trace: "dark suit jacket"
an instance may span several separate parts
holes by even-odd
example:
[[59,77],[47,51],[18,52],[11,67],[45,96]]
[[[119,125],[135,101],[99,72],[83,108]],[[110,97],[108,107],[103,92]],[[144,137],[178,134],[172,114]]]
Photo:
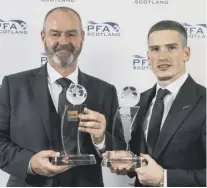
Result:
[[[52,149],[51,140],[50,115],[48,100],[48,86],[46,65],[41,66],[43,67],[23,72],[4,77],[0,93],[0,168],[11,175],[8,182],[7,186],[52,186],[52,178],[49,178],[37,175],[28,175],[27,172],[29,161],[34,154],[42,150]],[[79,83],[85,87],[88,93],[87,98],[85,102],[88,108],[101,113],[104,114],[107,122],[106,135],[106,149],[111,151],[111,134],[113,117],[118,105],[115,87],[103,81],[83,73],[79,70]],[[75,167],[64,173],[66,177],[69,177],[71,173],[75,174],[72,185],[71,183],[66,184],[66,186],[103,186],[101,167],[100,163],[101,159],[94,147],[91,140],[90,135],[86,133],[82,133],[81,146],[89,153],[94,153],[96,157],[97,165]]]
[[[178,187],[186,186],[206,186],[206,88],[198,84],[189,76],[178,93],[173,103],[161,130],[155,150],[152,156],[156,161],[159,164],[165,169],[167,169],[167,186],[180,186]],[[133,152],[139,155],[141,153],[148,153],[147,150],[146,140],[144,136],[143,126],[143,122],[147,111],[156,91],[156,85],[142,94],[139,105],[140,109],[137,119],[137,127],[132,134],[132,138],[130,142],[130,147]],[[142,186],[136,178],[135,186]],[[136,173],[130,174],[132,177]]]

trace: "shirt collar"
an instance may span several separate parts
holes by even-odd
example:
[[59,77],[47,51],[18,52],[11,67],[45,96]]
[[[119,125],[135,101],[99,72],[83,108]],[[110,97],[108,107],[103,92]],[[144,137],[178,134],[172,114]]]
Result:
[[[55,83],[56,80],[63,77],[60,73],[55,70],[49,63],[47,63],[47,67],[48,79],[49,83],[51,84]],[[74,84],[78,84],[78,65],[75,70],[71,74],[66,77],[67,78],[71,80]]]
[[166,89],[170,91],[173,97],[173,101],[174,100],[178,93],[181,87],[184,83],[188,77],[188,73],[184,73],[182,76],[170,84],[168,85],[164,88],[162,87],[157,83],[156,91],[156,95],[159,88],[164,89]]

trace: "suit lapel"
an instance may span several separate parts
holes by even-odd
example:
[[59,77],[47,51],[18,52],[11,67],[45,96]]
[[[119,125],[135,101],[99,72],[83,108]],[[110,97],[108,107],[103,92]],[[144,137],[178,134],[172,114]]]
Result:
[[30,79],[30,82],[36,105],[43,124],[44,126],[45,131],[49,139],[51,146],[51,139],[50,120],[49,105],[48,101],[49,101],[48,95],[49,91],[48,90],[47,71],[46,64],[39,69],[38,70],[40,71],[35,71],[34,70],[33,75]]
[[173,103],[166,119],[161,130],[156,147],[153,156],[156,160],[157,159],[170,141],[173,136],[181,125],[184,120],[194,107],[199,98],[196,94],[196,84],[193,79],[189,76],[181,88],[175,99]]
[[[147,153],[147,146],[144,130],[143,123],[148,109],[156,92],[156,85],[154,85],[151,89],[141,94],[140,100],[140,104],[138,104],[140,107],[140,113],[138,115],[138,123],[137,121],[138,127],[141,125],[141,129],[138,129],[139,132],[140,130],[140,133],[138,133],[140,136],[140,152],[145,153]],[[137,143],[134,144],[137,145]]]

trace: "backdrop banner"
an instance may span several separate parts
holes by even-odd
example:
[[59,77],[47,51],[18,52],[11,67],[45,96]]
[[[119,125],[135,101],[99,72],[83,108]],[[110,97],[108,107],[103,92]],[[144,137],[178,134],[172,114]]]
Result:
[[[115,85],[119,93],[125,86],[130,85],[136,87],[138,94],[151,87],[157,81],[147,60],[147,34],[150,27],[154,24],[159,21],[168,19],[177,21],[185,26],[189,37],[189,44],[192,53],[190,59],[187,63],[187,70],[198,83],[206,85],[206,40],[207,36],[206,13],[206,0],[103,0],[5,0],[0,0],[1,4],[0,9],[0,53],[1,51],[0,85],[4,76],[10,74],[38,67],[47,62],[40,34],[43,24],[43,20],[46,13],[51,9],[58,6],[67,6],[76,10],[82,18],[86,37],[79,60],[79,65],[81,70]],[[111,173],[109,169],[103,167],[103,174],[105,186],[130,186],[133,181],[126,176],[119,176]],[[0,170],[0,186],[6,186],[9,175]]]

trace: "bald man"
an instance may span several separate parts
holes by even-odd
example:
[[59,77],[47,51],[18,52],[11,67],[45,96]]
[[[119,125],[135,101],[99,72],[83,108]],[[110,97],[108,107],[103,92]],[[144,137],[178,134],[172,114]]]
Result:
[[[116,111],[118,105],[115,86],[84,73],[78,68],[77,63],[81,51],[85,36],[82,26],[82,22],[79,14],[74,10],[67,7],[58,7],[49,11],[45,16],[43,29],[41,33],[41,37],[48,59],[48,63],[39,68],[7,76],[4,77],[0,93],[0,168],[11,175],[6,186],[39,186],[61,186],[74,187],[93,186],[98,187],[103,186],[102,172],[100,163],[101,159],[100,153],[106,149],[111,151],[111,134],[113,117]],[[84,114],[79,117],[82,123],[80,124],[81,138],[80,143],[82,152],[95,155],[97,163],[93,165],[71,167],[67,165],[63,166],[56,166],[50,163],[50,158],[56,156],[61,149],[60,118],[59,98],[64,89],[63,83],[71,82],[82,85],[87,89],[87,98],[85,102],[88,107],[84,109]],[[122,140],[122,133],[117,132],[121,144],[124,148],[126,144]]]

